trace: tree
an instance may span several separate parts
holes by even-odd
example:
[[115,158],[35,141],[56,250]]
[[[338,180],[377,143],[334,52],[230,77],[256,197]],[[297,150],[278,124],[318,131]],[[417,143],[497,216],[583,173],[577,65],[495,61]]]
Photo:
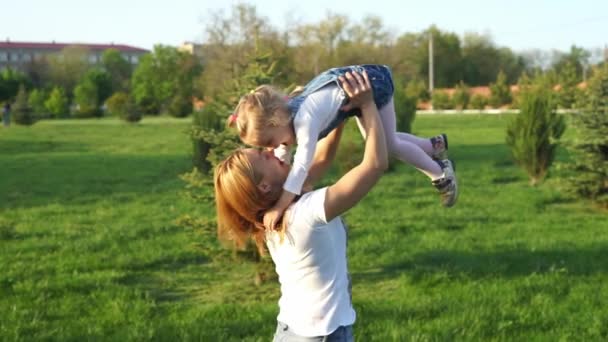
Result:
[[136,103],[145,113],[154,114],[167,110],[171,101],[178,94],[189,99],[193,96],[193,79],[200,71],[200,67],[197,60],[186,52],[182,52],[173,47],[157,45],[152,53],[145,55],[140,59],[140,63],[134,72],[132,78],[132,95]]
[[49,72],[52,84],[64,88],[69,98],[73,95],[74,88],[82,78],[89,68],[88,59],[89,51],[85,48],[78,46],[68,46],[56,54],[49,56]]
[[[196,81],[199,91],[198,95],[202,97],[213,98],[223,93],[233,80],[242,74],[248,63],[248,58],[257,48],[266,51],[272,51],[276,58],[278,69],[285,71],[278,75],[276,80],[283,84],[289,84],[301,79],[296,56],[298,48],[289,48],[288,43],[292,32],[281,33],[271,26],[268,19],[258,14],[255,6],[244,4],[239,4],[231,7],[229,13],[219,12],[212,12],[205,28],[206,42],[202,57],[204,70]],[[307,66],[311,64],[314,56],[308,55]]]
[[54,87],[44,105],[46,110],[55,117],[66,117],[69,113],[69,106],[68,99],[63,89],[59,87]]
[[480,35],[476,33],[466,33],[463,38],[463,45],[462,49],[463,57],[463,81],[467,84],[474,86],[486,85],[496,79],[500,66],[497,62],[499,53],[489,35]]
[[568,53],[555,52],[554,60],[552,68],[557,74],[561,74],[565,68],[574,67],[577,81],[582,81],[584,71],[588,64],[589,58],[591,56],[590,52],[580,47],[573,45]]
[[119,51],[115,49],[108,49],[103,52],[101,60],[104,70],[109,74],[111,82],[111,88],[112,92],[124,91],[129,88],[129,83],[132,72],[132,65],[125,59],[123,57]]
[[491,94],[489,102],[493,107],[498,108],[504,105],[511,103],[512,99],[510,88],[507,82],[505,73],[502,71],[500,71],[497,77],[496,82],[490,85]]
[[17,94],[19,90],[21,85],[29,86],[29,82],[25,75],[20,72],[10,69],[4,69],[0,74],[0,102],[1,102],[13,99]]
[[527,173],[530,179],[530,184],[535,185],[545,178],[554,159],[557,142],[565,130],[565,124],[563,116],[558,115],[555,110],[556,106],[550,95],[551,90],[541,84],[534,84],[520,90],[520,113],[509,122],[507,126],[506,142],[510,149],[514,159]]
[[[459,36],[454,33],[441,31],[436,26],[432,26],[422,33],[425,41],[428,41],[428,37],[432,35],[433,42],[435,87],[451,87],[463,79],[462,74],[462,54]],[[423,45],[423,58],[421,70],[422,74],[421,77],[427,77],[429,68],[428,61],[428,43]]]
[[97,90],[97,95],[96,95],[98,103],[97,104],[98,107],[102,105],[105,101],[113,92],[112,84],[112,80],[110,74],[104,70],[99,68],[94,68],[89,70],[85,73],[81,82],[88,82],[94,84]]
[[47,100],[47,93],[42,89],[35,89],[30,92],[28,99],[28,103],[34,114],[39,117],[44,117],[47,112],[45,105],[45,101]]
[[31,110],[28,103],[28,95],[25,86],[21,85],[16,96],[15,101],[12,108],[14,121],[18,124],[23,125],[31,125],[35,123],[36,119]]
[[87,118],[91,117],[100,116],[101,112],[99,108],[98,93],[97,85],[90,80],[85,79],[75,87],[74,92],[74,102],[76,105],[76,112],[75,110],[76,117],[83,118]]
[[608,208],[608,65],[604,64],[601,68],[598,68],[589,82],[580,105],[581,112],[573,115],[572,124],[577,133],[573,141],[567,145],[572,157],[572,162],[563,165],[572,173],[566,178],[568,190],[580,197],[594,201],[603,207]]
[[572,108],[577,100],[579,92],[577,86],[579,82],[576,73],[576,67],[573,63],[569,62],[562,67],[559,76],[558,74],[559,82],[559,88],[558,93],[559,99],[559,103],[562,108]]

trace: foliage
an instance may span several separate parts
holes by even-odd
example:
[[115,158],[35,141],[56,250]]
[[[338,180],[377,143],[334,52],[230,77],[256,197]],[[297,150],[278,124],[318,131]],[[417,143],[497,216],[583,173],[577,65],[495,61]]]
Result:
[[47,112],[45,104],[46,100],[47,102],[48,94],[42,89],[35,89],[30,92],[28,99],[29,106],[35,115],[40,118],[46,116]]
[[173,96],[173,97],[169,103],[167,110],[170,115],[174,117],[185,117],[192,113],[193,106],[191,97],[186,94],[178,93]]
[[194,149],[193,164],[203,173],[209,173],[214,165],[237,146],[238,138],[232,131],[224,131],[225,125],[221,125],[233,110],[240,96],[263,84],[272,84],[273,80],[276,75],[276,62],[271,54],[256,49],[243,69],[243,74],[236,78],[217,96],[207,104],[204,110],[196,113],[193,117],[193,126],[191,134]]
[[68,98],[71,98],[73,94],[75,86],[80,82],[90,66],[88,60],[89,50],[79,46],[68,46],[56,54],[49,56],[48,61],[49,75],[51,84],[63,88],[66,92]]
[[29,105],[28,100],[28,95],[24,85],[21,85],[18,92],[12,107],[13,115],[13,119],[15,123],[28,126],[34,124],[36,120],[36,118]]
[[496,82],[490,85],[491,95],[489,99],[489,104],[495,108],[498,108],[504,105],[511,103],[512,99],[510,88],[507,82],[506,76],[504,72],[500,71],[497,77]]
[[104,70],[99,68],[94,68],[87,71],[83,77],[80,83],[84,83],[88,82],[95,85],[97,92],[96,99],[97,97],[97,106],[99,107],[111,96],[113,92],[112,81],[110,74]]
[[442,91],[434,91],[431,96],[433,109],[440,110],[451,109],[455,108],[451,98],[450,97],[449,93]]
[[417,102],[417,97],[412,97],[407,95],[407,88],[402,88],[396,87],[394,94],[394,102],[396,119],[397,131],[399,132],[412,133],[412,125],[415,119],[416,110]]
[[558,115],[555,110],[556,106],[550,95],[551,90],[541,85],[533,85],[520,90],[520,113],[511,120],[507,127],[506,142],[510,149],[514,159],[527,173],[530,179],[530,184],[535,185],[545,178],[554,159],[557,146],[557,142],[565,130],[565,124],[563,116]]
[[573,108],[579,96],[579,90],[577,86],[579,82],[576,73],[576,68],[574,64],[569,62],[564,65],[559,74],[559,91],[558,89],[559,103],[560,107],[568,109]]
[[119,51],[115,49],[108,49],[104,51],[101,59],[104,70],[110,75],[111,83],[111,88],[112,92],[125,91],[129,89],[129,83],[132,72],[132,65],[125,59],[123,57]]
[[563,53],[558,52],[556,57],[552,65],[552,69],[558,74],[562,74],[565,72],[570,73],[577,83],[583,80],[583,74],[590,57],[590,52],[581,47],[577,47],[576,45],[572,45],[569,52]]
[[567,180],[568,190],[580,197],[590,199],[604,207],[608,207],[608,64],[599,69],[589,81],[580,105],[581,111],[572,116],[572,124],[577,133],[576,138],[568,147],[572,156],[572,162],[564,165],[571,173]]
[[452,96],[452,102],[456,109],[467,109],[470,98],[469,88],[461,81],[455,88],[455,90]]
[[49,113],[55,117],[64,117],[68,116],[69,112],[69,106],[68,99],[62,87],[54,87],[44,104],[45,108]]
[[0,72],[0,102],[9,101],[13,99],[18,93],[19,89],[22,84],[28,87],[30,82],[23,73],[10,69],[5,69]]
[[405,88],[405,95],[410,98],[415,98],[421,101],[430,101],[430,95],[428,89],[426,85],[421,79],[415,79],[409,82],[408,82]]
[[485,108],[488,103],[488,98],[480,94],[475,94],[471,97],[470,102],[468,107],[472,109],[476,109],[481,110],[485,109]]
[[142,114],[138,109],[130,95],[124,92],[116,92],[106,101],[106,105],[110,114],[118,117],[128,122],[134,123],[140,121],[142,118]]
[[463,66],[462,72],[463,76],[462,80],[467,84],[475,86],[484,86],[495,80],[500,70],[504,71],[509,82],[514,82],[526,67],[525,61],[522,57],[518,56],[509,49],[505,48],[497,48],[490,35],[486,34],[482,35],[475,33],[466,33],[463,37],[462,44]]
[[[143,56],[133,74],[131,82],[132,94],[137,105],[146,113],[152,114],[167,111],[173,99],[176,103],[170,108],[175,111],[169,114],[177,116],[183,116],[183,102],[186,98],[190,99],[193,94],[193,79],[200,71],[200,66],[196,58],[185,52],[180,51],[173,47],[156,45],[152,53]],[[175,100],[177,94],[182,97]]]
[[74,90],[74,102],[76,106],[75,113],[75,117],[82,118],[101,116],[101,112],[99,107],[98,94],[98,89],[95,83],[88,79],[84,79],[81,83],[76,86]]

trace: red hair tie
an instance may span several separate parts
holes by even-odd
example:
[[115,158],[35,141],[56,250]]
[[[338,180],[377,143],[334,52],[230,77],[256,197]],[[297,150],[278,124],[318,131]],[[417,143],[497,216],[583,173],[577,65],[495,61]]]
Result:
[[232,113],[229,117],[230,122],[236,122],[237,118],[237,115],[233,113],[233,115]]

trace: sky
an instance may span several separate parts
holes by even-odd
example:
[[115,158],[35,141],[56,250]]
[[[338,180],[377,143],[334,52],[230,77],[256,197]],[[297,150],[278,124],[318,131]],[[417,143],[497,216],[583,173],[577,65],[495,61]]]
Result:
[[[574,44],[590,49],[603,48],[608,42],[608,0],[422,0],[306,0],[302,1],[280,0],[250,0],[245,2],[256,6],[259,15],[267,18],[278,30],[294,23],[314,23],[324,18],[328,12],[345,15],[355,22],[370,14],[381,17],[385,27],[397,36],[406,32],[419,32],[434,24],[442,30],[462,35],[467,32],[489,33],[498,46],[505,46],[519,52],[533,49],[566,51]],[[203,42],[205,23],[213,12],[223,10],[227,13],[233,5],[243,2],[234,0],[174,0],[170,1],[116,0],[91,1],[81,0],[3,0],[0,22],[0,40],[23,41],[44,41],[125,44],[150,49],[156,44],[179,45],[185,41]]]

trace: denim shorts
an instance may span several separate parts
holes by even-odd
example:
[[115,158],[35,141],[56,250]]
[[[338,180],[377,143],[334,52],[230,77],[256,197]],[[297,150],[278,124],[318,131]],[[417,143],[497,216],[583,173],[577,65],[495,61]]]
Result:
[[352,325],[348,326],[341,326],[329,335],[325,336],[307,337],[297,335],[290,331],[288,325],[278,321],[277,329],[274,336],[273,342],[354,342],[353,328]]
[[[389,67],[382,65],[359,65],[355,66],[350,66],[330,69],[324,73],[336,76],[341,76],[349,72],[356,72],[361,73],[366,70],[372,87],[373,93],[374,101],[378,109],[380,109],[390,102],[393,97],[394,87],[391,71]],[[360,116],[360,109],[356,108],[347,112],[343,111],[339,111],[337,115],[327,127],[320,132],[318,139],[320,140],[326,136],[344,121],[350,117],[355,116]],[[341,83],[337,82],[338,86],[342,88]]]

